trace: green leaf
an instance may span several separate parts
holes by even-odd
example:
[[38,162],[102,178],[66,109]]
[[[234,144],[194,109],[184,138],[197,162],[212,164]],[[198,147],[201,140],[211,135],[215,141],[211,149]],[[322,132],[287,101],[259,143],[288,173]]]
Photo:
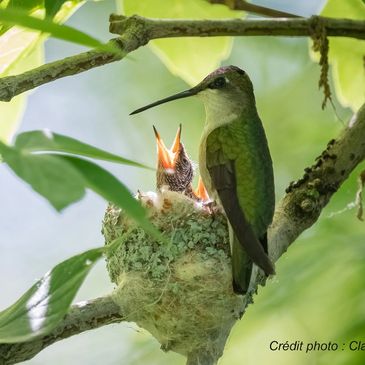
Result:
[[27,341],[32,339],[40,335],[44,335],[52,331],[64,317],[68,310],[79,288],[95,262],[102,256],[103,248],[96,248],[72,257],[61,263],[56,266],[39,280],[14,304],[0,313],[0,343],[13,343]]
[[55,14],[59,11],[62,6],[67,0],[44,0],[44,4],[46,12],[46,16],[52,18],[53,18]]
[[119,206],[148,233],[158,240],[163,240],[162,236],[147,218],[146,211],[131,194],[124,184],[110,173],[99,166],[89,161],[81,159],[77,157],[53,154],[33,154],[21,149],[10,147],[0,142],[0,152],[5,163],[22,179],[31,185],[32,188],[44,197],[51,203],[53,207],[59,211],[71,204],[81,199],[84,195],[87,188]]
[[2,119],[0,122],[0,141],[4,142],[9,143],[17,128],[21,118],[22,117],[26,99],[26,95],[20,95],[16,97],[9,103],[0,103],[0,114]]
[[105,151],[75,139],[48,131],[30,131],[18,135],[15,143],[15,147],[27,153],[38,151],[47,152],[53,151],[85,156],[88,157],[113,162],[155,170],[151,168],[139,163]]
[[[350,107],[356,112],[364,102],[365,98],[365,71],[364,66],[365,44],[364,40],[358,40],[354,39],[334,37],[330,39],[329,56],[329,61],[332,66],[332,71],[336,95],[343,106]],[[326,4],[321,13],[322,16],[341,18],[345,17],[347,18],[365,20],[365,4],[359,0],[329,0]]]
[[32,11],[38,8],[42,8],[43,6],[43,0],[10,0],[7,6],[7,8],[20,8],[24,10]]
[[162,239],[161,235],[148,219],[147,216],[146,211],[132,195],[124,185],[110,173],[99,166],[91,162],[71,156],[64,156],[63,158],[74,166],[83,176],[86,182],[86,186],[101,196],[119,206],[147,232],[151,234],[156,239],[160,240]]
[[[47,38],[44,33],[15,26],[16,27],[3,27],[0,31],[0,77],[22,73],[30,69],[35,68],[44,63],[43,50],[43,41]],[[23,94],[16,97],[9,103],[0,103],[0,113],[1,117],[0,124],[0,140],[9,143],[20,122],[27,98],[27,94]],[[33,15],[41,15],[45,11],[39,7],[43,7],[43,0],[14,0],[9,3],[7,7],[21,7],[29,12]],[[77,0],[72,1],[68,1],[56,15],[55,21],[59,22],[63,22],[75,11],[83,4]]]
[[[1,117],[0,126],[0,140],[8,144],[18,127],[25,107],[27,97],[24,93],[12,99],[12,101],[7,103],[0,103],[0,113]],[[30,45],[28,42],[24,43],[20,42],[20,47],[25,46],[24,55],[20,54],[19,53],[18,58],[13,59],[4,73],[12,72],[10,73],[19,73],[24,72],[30,68],[39,67],[43,62],[44,57],[43,52],[43,44],[36,39],[34,45]],[[1,51],[3,43],[3,37],[0,37],[0,63],[1,61]],[[5,52],[7,52],[6,47],[5,45]],[[4,65],[0,65],[1,69]]]
[[[27,12],[25,13],[30,13],[37,10],[42,8],[43,6],[43,0],[9,0],[8,4],[2,7],[3,8],[12,9],[10,8],[21,9],[25,11]],[[0,36],[12,27],[11,25],[7,25],[1,24],[0,29]]]
[[[150,44],[152,50],[161,60],[169,70],[173,74],[177,75],[191,85],[194,85],[201,81],[206,75],[213,71],[220,65],[221,61],[225,59],[230,55],[232,46],[232,37],[218,37],[202,38],[192,37],[188,38],[153,40]],[[118,0],[118,4],[121,10],[127,15],[137,14],[148,17],[178,19],[178,18],[201,19],[209,19],[232,18],[242,17],[243,13],[229,10],[225,5],[212,5],[204,0],[151,0],[147,1],[125,0]]]
[[59,25],[48,19],[41,19],[30,16],[25,12],[23,11],[11,9],[0,10],[0,21],[7,24],[18,25],[23,27],[40,31],[50,34],[54,37],[82,45],[106,50],[112,52],[117,52],[117,49],[108,44],[104,44],[98,40],[90,36],[89,35],[71,27],[64,25]]
[[72,203],[81,199],[85,193],[85,182],[82,175],[71,165],[59,156],[47,154],[32,154],[26,153],[0,143],[0,152],[4,160],[13,171],[23,180],[30,184],[34,190],[46,198],[51,203],[53,207],[59,211]]

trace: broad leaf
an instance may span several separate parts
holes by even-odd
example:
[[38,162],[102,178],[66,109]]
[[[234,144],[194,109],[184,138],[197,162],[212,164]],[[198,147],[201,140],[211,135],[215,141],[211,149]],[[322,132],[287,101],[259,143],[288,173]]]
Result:
[[[179,76],[191,85],[194,85],[202,80],[208,74],[217,68],[222,60],[226,59],[230,54],[232,46],[232,37],[215,37],[205,38],[191,37],[185,38],[155,40],[149,43],[152,49],[161,60],[172,73]],[[129,15],[137,14],[148,17],[179,19],[177,18],[202,19],[236,18],[242,16],[243,12],[232,11],[223,5],[212,5],[204,0],[151,0],[147,1],[125,0],[117,0],[120,7],[124,14]]]
[[71,165],[59,156],[48,154],[35,154],[24,153],[20,150],[12,148],[0,143],[0,152],[4,160],[13,171],[23,180],[30,184],[33,189],[47,199],[51,203],[53,207],[59,211],[71,204],[81,199],[85,193],[85,182],[82,175]]
[[0,153],[5,163],[22,179],[31,185],[33,189],[43,196],[59,211],[71,204],[81,199],[84,195],[87,188],[95,192],[107,200],[112,202],[121,207],[125,212],[129,216],[138,224],[157,239],[162,239],[161,235],[148,219],[145,210],[131,194],[127,188],[114,176],[99,166],[89,161],[81,159],[77,157],[54,154],[33,154],[26,151],[8,146],[0,142]]
[[67,136],[62,135],[48,131],[30,131],[18,135],[15,142],[15,147],[22,150],[24,152],[32,152],[39,151],[48,152],[53,151],[85,156],[87,157],[129,165],[152,169],[142,164],[105,151]]
[[120,207],[146,231],[159,240],[161,240],[161,235],[148,219],[145,210],[122,183],[111,174],[97,165],[89,161],[70,156],[64,156],[63,158],[74,166],[83,176],[86,182],[86,187],[92,190],[107,200],[112,202]]
[[52,270],[47,273],[38,281],[14,304],[0,313],[0,343],[13,343],[27,341],[32,339],[37,336],[46,334],[53,330],[64,317],[68,310],[79,288],[96,261],[102,256],[102,248],[96,248],[72,257],[54,267]]
[[20,8],[24,10],[32,11],[38,8],[44,7],[43,6],[43,4],[44,0],[9,0],[9,2],[7,6],[7,8]]
[[[44,63],[43,58],[43,41],[47,38],[44,33],[15,26],[16,27],[2,27],[0,31],[0,77],[22,73],[30,69],[35,68]],[[0,113],[1,117],[0,124],[0,140],[9,143],[20,122],[27,98],[27,94],[23,94],[16,97],[9,103],[0,103]],[[43,5],[43,0],[13,0],[8,3],[8,8],[15,7],[25,10],[33,15],[40,16],[44,14]],[[68,1],[57,14],[55,17],[55,22],[64,22],[83,3],[76,0],[73,1]]]
[[64,25],[59,25],[48,19],[41,19],[30,16],[25,12],[23,11],[11,9],[0,10],[0,21],[7,24],[16,25],[44,32],[49,34],[56,38],[76,43],[82,45],[106,50],[112,52],[117,52],[117,48],[113,47],[108,44],[104,44],[98,40],[90,36],[89,35],[71,27]]
[[[7,103],[0,103],[0,113],[1,117],[0,124],[0,141],[9,143],[12,137],[16,131],[20,122],[25,106],[27,97],[25,93],[17,96]],[[20,73],[32,68],[40,66],[43,62],[44,57],[43,52],[43,43],[38,41],[36,37],[34,45],[27,42],[21,44],[25,46],[25,50],[24,55],[21,54],[9,64],[5,73]],[[1,37],[0,38],[0,50],[3,43],[3,40],[9,32],[12,32],[16,29],[14,28]],[[31,52],[27,52],[28,49]],[[1,55],[0,57],[0,63],[1,61]]]
[[[334,37],[330,39],[329,56],[329,62],[331,63],[336,94],[342,105],[351,107],[354,111],[358,110],[365,100],[365,75],[364,66],[365,44],[363,40]],[[365,4],[359,0],[329,0],[323,9],[321,15],[329,17],[343,18],[344,17],[354,19],[365,20]]]
[[[27,12],[28,13],[34,12],[42,8],[43,6],[43,0],[9,0],[8,4],[6,4],[0,8],[5,8],[10,9],[14,8],[17,9],[21,9]],[[1,24],[0,29],[0,36],[13,26],[9,25]]]
[[59,11],[62,6],[67,0],[44,0],[44,4],[46,12],[46,16],[52,18],[53,18],[58,11]]

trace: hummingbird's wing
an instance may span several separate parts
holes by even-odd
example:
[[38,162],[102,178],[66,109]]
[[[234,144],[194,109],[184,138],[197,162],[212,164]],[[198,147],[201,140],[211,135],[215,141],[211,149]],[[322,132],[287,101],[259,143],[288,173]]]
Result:
[[209,166],[208,169],[211,179],[228,219],[239,242],[253,262],[259,266],[264,271],[267,276],[275,273],[273,265],[264,250],[263,246],[257,238],[240,205],[237,193],[234,161],[228,161],[227,162]]

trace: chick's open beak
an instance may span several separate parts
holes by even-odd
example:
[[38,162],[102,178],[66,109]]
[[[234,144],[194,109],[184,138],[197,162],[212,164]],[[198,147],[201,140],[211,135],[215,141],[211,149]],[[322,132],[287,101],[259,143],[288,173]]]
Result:
[[171,148],[171,151],[176,154],[179,151],[180,147],[181,137],[181,133],[182,127],[180,123],[178,130]]
[[[175,158],[175,153],[167,148],[156,128],[153,125],[153,129],[155,133],[157,146],[157,160],[159,164],[161,164],[164,169],[173,169],[175,165],[174,156]],[[177,137],[176,135],[175,140]],[[179,139],[180,141],[180,136]]]
[[197,189],[194,192],[198,199],[199,199],[203,202],[208,202],[210,199],[208,193],[202,180],[200,176],[199,175],[198,185]]

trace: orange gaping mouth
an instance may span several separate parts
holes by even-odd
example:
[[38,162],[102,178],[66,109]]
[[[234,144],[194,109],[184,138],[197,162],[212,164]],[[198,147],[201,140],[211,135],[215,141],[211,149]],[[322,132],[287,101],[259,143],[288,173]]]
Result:
[[202,202],[206,202],[210,200],[208,193],[202,180],[200,176],[199,175],[198,185],[197,189],[194,192],[194,193],[198,199],[199,198]]
[[154,126],[153,127],[155,133],[157,146],[158,163],[162,165],[164,169],[174,169],[176,162],[180,145],[181,129],[181,124],[179,127],[173,143],[170,149],[166,147],[160,135]]

